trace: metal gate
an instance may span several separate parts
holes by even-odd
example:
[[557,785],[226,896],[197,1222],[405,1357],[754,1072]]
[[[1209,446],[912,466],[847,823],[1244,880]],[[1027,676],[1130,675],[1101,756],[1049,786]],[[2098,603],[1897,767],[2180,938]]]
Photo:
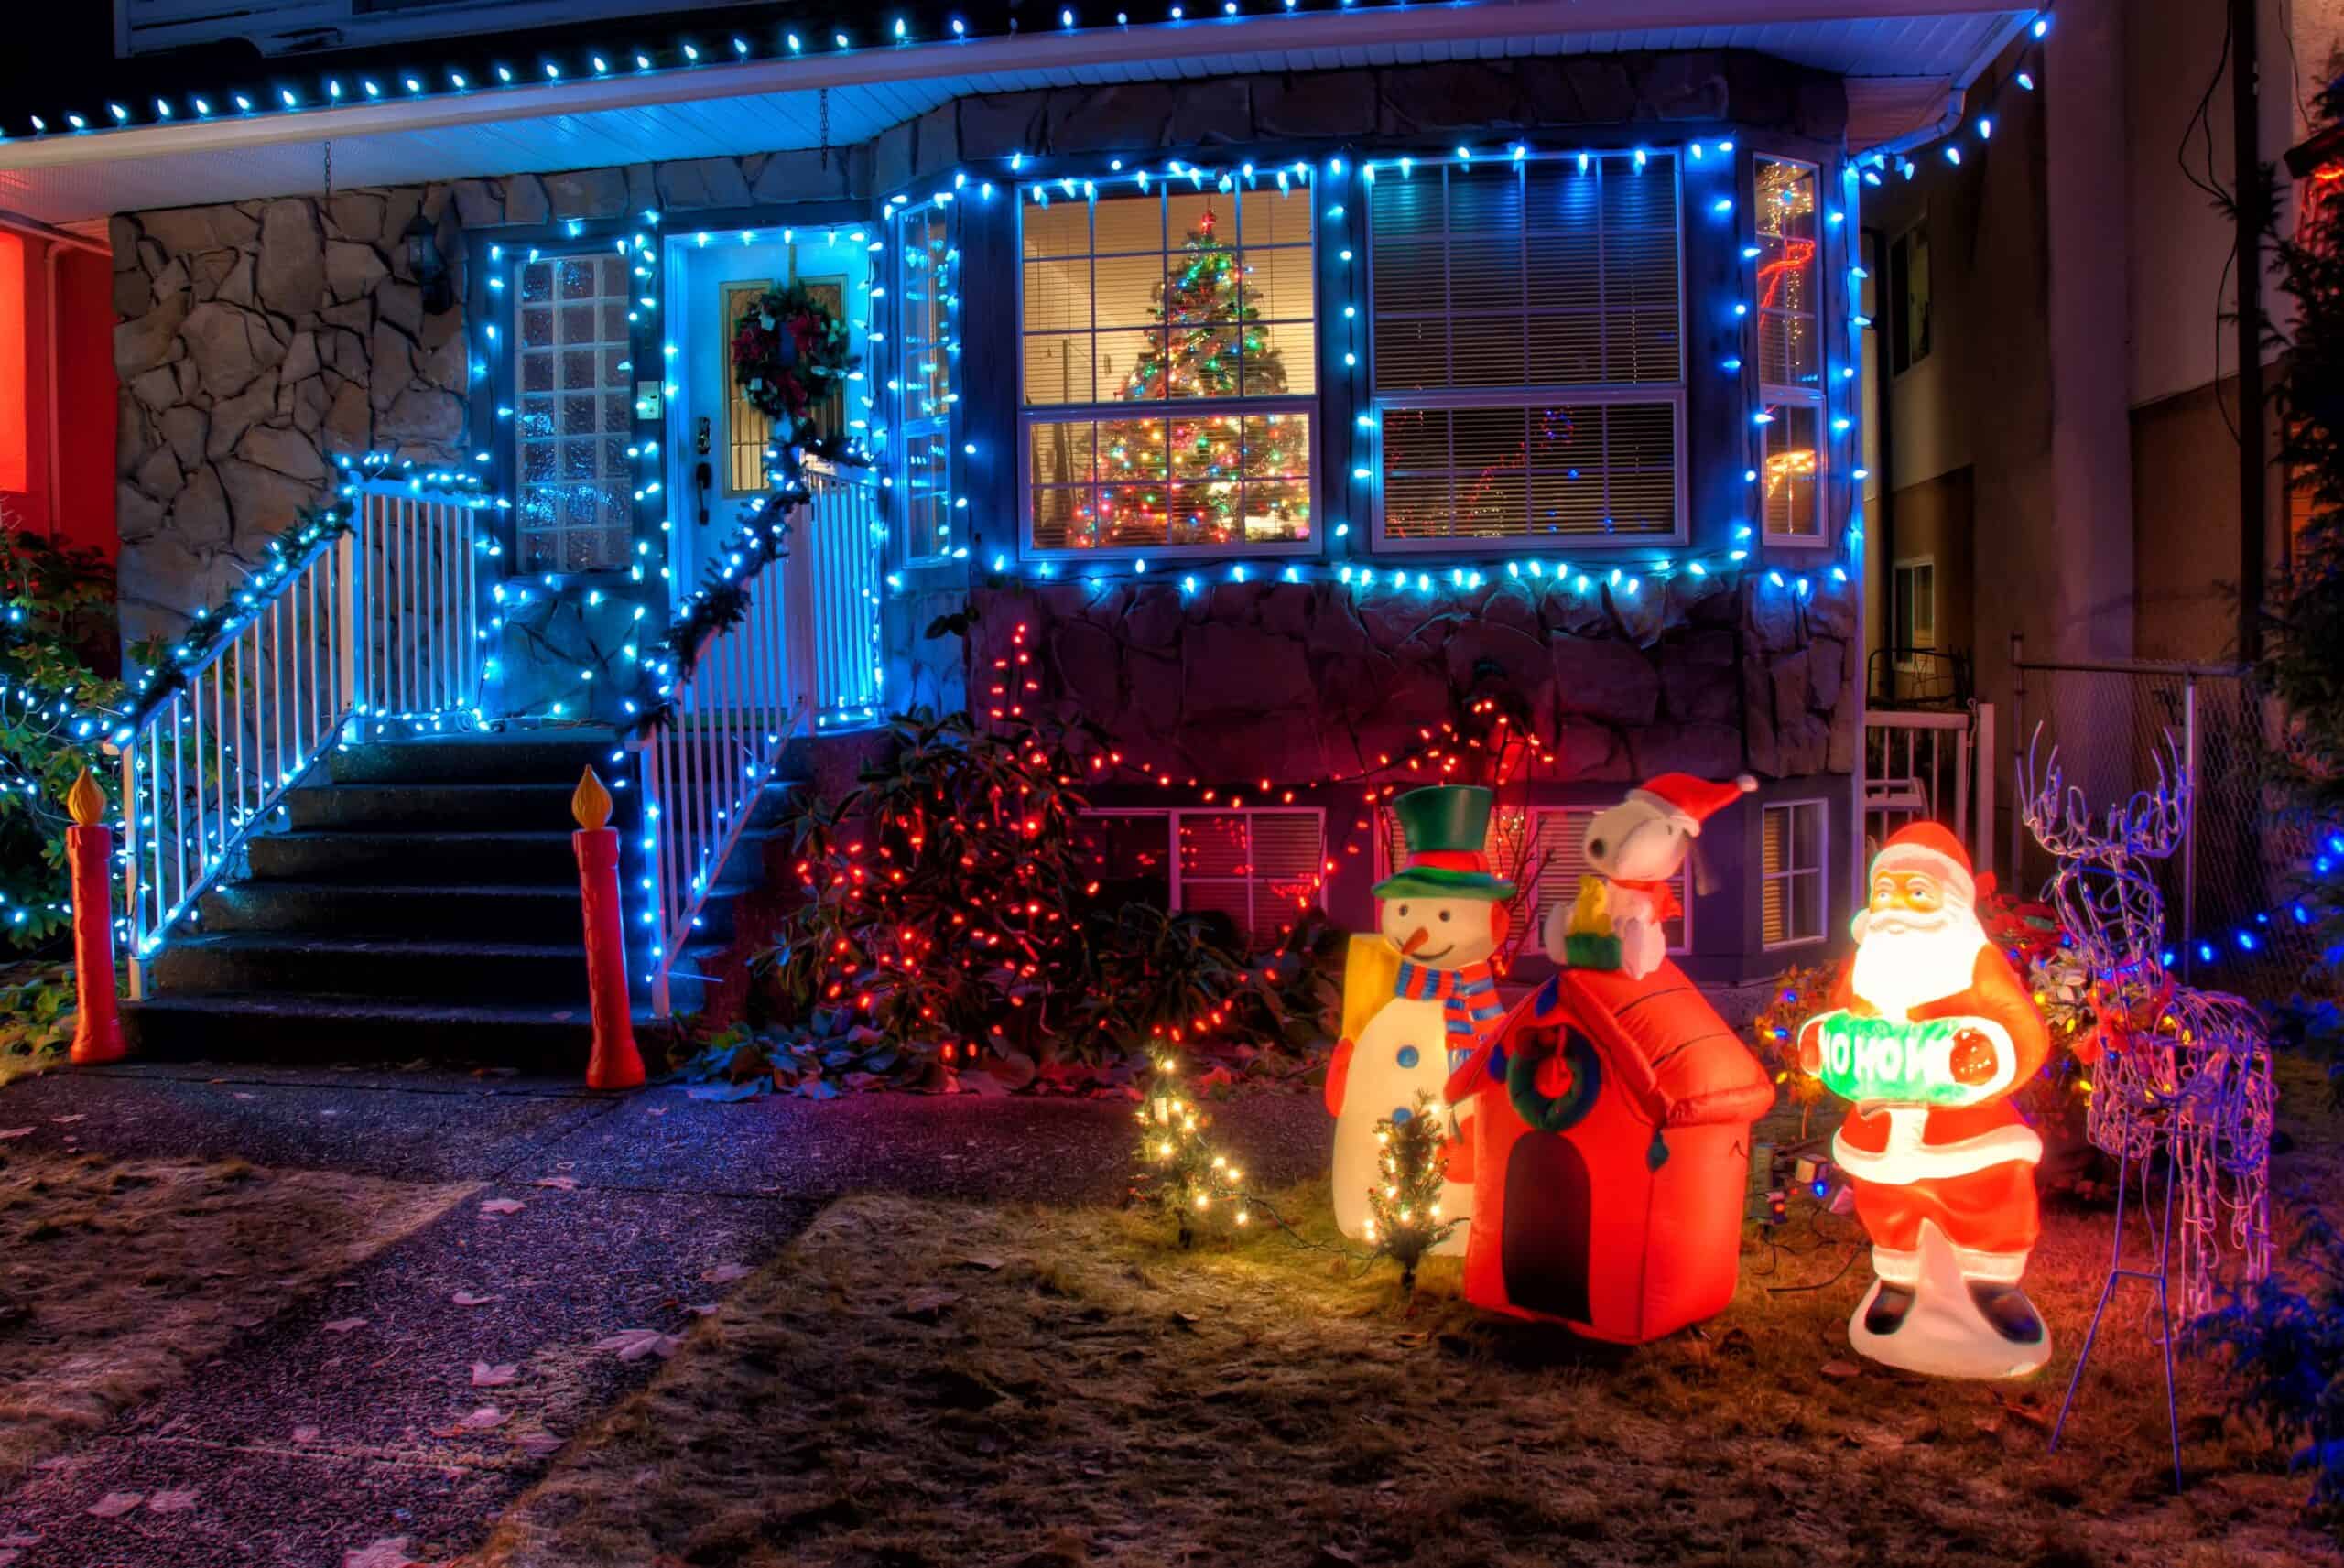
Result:
[[[2289,822],[2263,778],[2263,713],[2241,666],[2143,661],[2029,661],[2013,635],[2013,756],[2023,756],[2039,724],[2045,753],[2056,743],[2067,778],[2100,814],[2154,781],[2154,752],[2171,733],[2198,784],[2194,809],[2183,846],[2157,869],[2171,962],[2189,981],[2235,990],[2284,989],[2317,952],[2294,910],[2294,878],[2308,849],[2307,837]],[[2033,889],[2047,879],[2053,865],[2012,812],[2009,860],[2017,888]]]

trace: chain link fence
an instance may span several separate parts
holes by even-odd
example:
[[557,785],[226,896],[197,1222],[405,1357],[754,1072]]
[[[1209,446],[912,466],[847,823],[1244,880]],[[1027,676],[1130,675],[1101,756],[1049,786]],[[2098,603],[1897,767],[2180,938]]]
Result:
[[[2148,662],[2068,663],[2028,660],[2013,640],[2014,697],[2010,742],[2014,759],[2024,759],[2034,741],[2039,775],[2056,745],[2067,784],[2080,788],[2098,816],[2155,782],[2157,758],[2169,735],[2196,776],[2197,789],[2186,841],[2154,871],[2165,908],[2165,945],[2175,968],[2187,982],[2260,998],[2284,995],[2316,953],[2316,943],[2293,916],[2294,875],[2308,851],[2305,833],[2289,827],[2263,780],[2263,712],[2239,667]],[[2055,867],[2021,819],[2024,801],[2013,795],[2007,819],[2013,891],[2039,890]]]

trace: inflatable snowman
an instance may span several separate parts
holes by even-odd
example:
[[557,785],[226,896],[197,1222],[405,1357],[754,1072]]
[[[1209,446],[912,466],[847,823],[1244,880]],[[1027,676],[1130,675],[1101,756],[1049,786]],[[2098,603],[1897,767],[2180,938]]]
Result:
[[[1333,1158],[1333,1205],[1339,1228],[1354,1240],[1370,1238],[1370,1190],[1381,1178],[1377,1122],[1412,1117],[1420,1092],[1438,1100],[1449,1076],[1503,1019],[1490,960],[1507,936],[1514,885],[1489,874],[1483,849],[1493,800],[1489,791],[1476,786],[1439,786],[1412,791],[1394,803],[1410,857],[1405,869],[1373,888],[1379,903],[1379,933],[1351,937],[1343,998],[1343,1029],[1327,1080],[1327,1105],[1337,1119]],[[1469,1143],[1450,1109],[1437,1113],[1451,1119],[1441,1214],[1461,1222],[1435,1251],[1447,1255],[1465,1251],[1474,1190]]]

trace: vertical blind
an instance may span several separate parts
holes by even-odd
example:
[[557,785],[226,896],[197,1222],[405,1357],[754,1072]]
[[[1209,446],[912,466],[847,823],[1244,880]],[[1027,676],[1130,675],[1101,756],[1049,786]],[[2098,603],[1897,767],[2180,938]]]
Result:
[[1678,178],[1672,154],[1622,154],[1377,168],[1371,201],[1372,386],[1382,428],[1383,536],[1394,541],[1672,535],[1679,526],[1679,450],[1684,384]]

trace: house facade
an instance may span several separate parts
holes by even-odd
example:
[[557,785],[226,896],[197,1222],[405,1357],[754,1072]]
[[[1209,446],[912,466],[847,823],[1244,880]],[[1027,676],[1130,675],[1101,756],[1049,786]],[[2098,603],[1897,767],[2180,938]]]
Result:
[[102,129],[0,143],[31,219],[106,235],[118,396],[114,505],[126,641],[168,633],[247,578],[266,540],[349,486],[461,482],[483,501],[461,607],[477,669],[395,716],[411,725],[625,723],[676,683],[658,630],[753,556],[769,427],[731,373],[734,329],[766,290],[799,285],[846,320],[861,364],[830,415],[874,452],[843,529],[799,520],[784,575],[787,674],[736,671],[734,695],[821,688],[800,720],[842,733],[912,706],[1091,727],[1101,863],[1178,907],[1221,909],[1264,944],[1310,905],[1358,927],[1396,846],[1385,802],[1394,788],[1440,776],[1501,781],[1500,855],[1537,876],[1532,905],[1570,894],[1582,816],[1655,773],[1757,776],[1752,800],[1710,826],[1676,939],[1688,971],[1738,980],[1824,956],[1860,881],[1864,609],[1862,176],[1886,148],[1932,138],[1989,63],[2047,47],[2031,12],[1944,6],[1790,24],[1726,3],[1710,17],[1594,32],[1584,5],[1083,17],[1032,32],[918,13],[874,40],[802,38],[768,16],[751,37],[661,17],[659,39],[454,38],[430,70],[364,52],[266,62],[282,110],[238,95],[192,114],[184,82]]

